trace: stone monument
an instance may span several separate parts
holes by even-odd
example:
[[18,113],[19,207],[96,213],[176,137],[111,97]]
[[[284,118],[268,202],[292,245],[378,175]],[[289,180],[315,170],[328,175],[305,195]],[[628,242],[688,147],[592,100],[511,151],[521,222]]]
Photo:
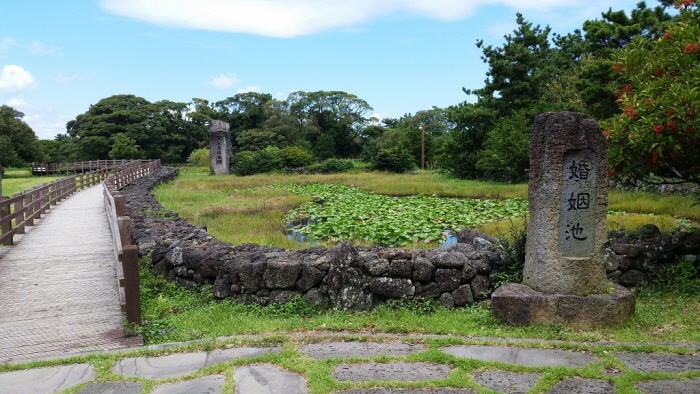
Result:
[[212,175],[218,175],[229,174],[229,165],[231,154],[231,137],[228,123],[218,120],[213,120],[209,129],[210,143],[210,170]]
[[535,119],[530,142],[529,221],[527,233],[526,256],[522,284],[506,284],[498,288],[492,295],[493,314],[504,323],[519,325],[544,324],[563,324],[577,326],[595,326],[619,324],[634,313],[634,295],[624,287],[607,281],[604,245],[607,240],[607,146],[597,122],[584,114],[567,112],[541,114]]

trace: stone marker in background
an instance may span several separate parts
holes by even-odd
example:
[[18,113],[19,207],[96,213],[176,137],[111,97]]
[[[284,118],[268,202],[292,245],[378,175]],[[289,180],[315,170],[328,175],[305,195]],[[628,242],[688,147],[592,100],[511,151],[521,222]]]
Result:
[[619,285],[610,283],[606,279],[604,244],[607,239],[607,148],[605,140],[596,121],[579,112],[544,113],[537,117],[532,132],[530,146],[529,216],[523,284],[507,284],[498,288],[492,295],[492,307],[495,316],[505,323],[520,325],[541,324],[563,324],[579,326],[612,325],[626,320],[634,311],[634,297],[630,291]]
[[211,174],[216,175],[229,174],[229,162],[231,154],[231,137],[228,123],[218,120],[213,120],[209,129],[210,143],[210,166]]

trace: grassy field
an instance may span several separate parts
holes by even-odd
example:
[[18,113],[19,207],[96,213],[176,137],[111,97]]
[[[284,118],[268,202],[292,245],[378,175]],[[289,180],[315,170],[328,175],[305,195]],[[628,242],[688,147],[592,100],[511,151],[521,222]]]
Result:
[[[232,176],[209,176],[207,168],[183,168],[179,177],[173,182],[154,189],[154,195],[168,209],[176,212],[195,225],[206,225],[211,233],[223,241],[235,244],[254,243],[291,249],[300,249],[306,247],[288,239],[285,233],[286,225],[284,218],[286,213],[305,202],[311,201],[311,196],[296,195],[285,189],[265,187],[274,185],[320,183],[342,184],[360,187],[375,193],[394,196],[429,195],[457,198],[489,198],[494,199],[527,198],[527,185],[464,180],[460,180],[437,174],[392,174],[375,172],[322,175],[265,174],[244,177]],[[700,220],[700,207],[691,205],[695,202],[692,198],[678,195],[661,196],[645,193],[618,192],[614,190],[610,192],[609,210],[615,213],[608,216],[609,229],[633,231],[648,223],[653,223],[666,232]],[[509,226],[513,223],[520,226],[525,220],[507,221],[500,223],[491,223],[478,226],[479,230],[493,236],[500,237],[510,234]],[[432,242],[419,247],[435,247],[436,243]]]
[[38,177],[32,176],[30,169],[26,169],[6,168],[2,181],[2,187],[3,195],[11,197],[15,192],[22,192],[42,184],[51,182],[51,181],[62,178],[64,176],[44,176]]

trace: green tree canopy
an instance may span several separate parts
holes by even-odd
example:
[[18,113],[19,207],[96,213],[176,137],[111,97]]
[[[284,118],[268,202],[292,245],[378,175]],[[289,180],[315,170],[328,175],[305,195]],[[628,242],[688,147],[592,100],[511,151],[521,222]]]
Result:
[[3,105],[0,108],[0,168],[6,166],[21,166],[27,163],[35,161],[43,161],[45,158],[42,147],[33,130],[23,120],[24,114],[9,106]]

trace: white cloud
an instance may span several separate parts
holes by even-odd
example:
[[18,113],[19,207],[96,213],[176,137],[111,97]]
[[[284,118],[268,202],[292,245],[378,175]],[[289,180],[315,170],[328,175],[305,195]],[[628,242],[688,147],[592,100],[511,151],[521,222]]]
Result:
[[217,77],[213,78],[208,84],[219,89],[225,89],[239,82],[239,79],[233,74],[222,74]]
[[10,92],[15,91],[19,91],[36,87],[36,81],[31,73],[20,66],[16,65],[5,65],[0,72],[0,91],[6,91]]
[[257,86],[252,85],[244,88],[242,88],[237,90],[237,93],[242,93],[259,92],[257,93],[261,92],[261,88]]
[[[164,26],[195,29],[254,34],[271,37],[288,38],[308,35],[333,28],[354,26],[384,15],[402,14],[446,21],[456,21],[475,15],[481,6],[495,6],[492,0],[356,0],[349,1],[331,0],[101,0],[101,6],[107,12]],[[606,10],[610,5],[610,0],[570,0],[563,2],[559,0],[502,0],[497,5],[524,12],[533,11],[566,15],[586,13],[586,9]],[[626,5],[633,7],[636,0],[618,0],[619,7],[624,9]]]
[[247,33],[275,37],[287,38],[307,35],[335,27],[349,26],[364,22],[378,16],[394,12],[401,12],[424,15],[428,17],[443,20],[456,20],[472,14],[480,3],[486,3],[487,0],[472,1],[436,0],[384,0],[378,2],[374,0],[337,1],[319,0],[101,0],[102,8],[108,12],[160,25],[219,31]]
[[15,109],[25,107],[30,107],[30,106],[25,100],[18,98],[10,98],[7,102],[6,104],[7,106],[15,108]]

